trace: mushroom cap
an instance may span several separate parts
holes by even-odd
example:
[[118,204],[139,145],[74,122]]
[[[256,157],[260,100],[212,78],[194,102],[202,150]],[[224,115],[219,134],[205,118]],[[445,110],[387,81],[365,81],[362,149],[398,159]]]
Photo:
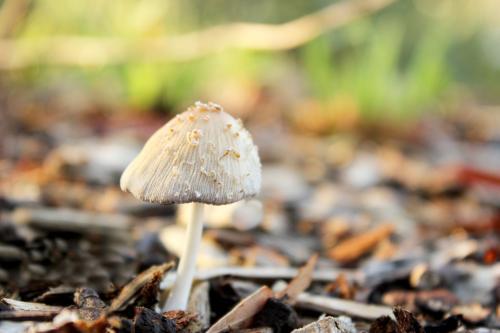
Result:
[[149,202],[165,204],[197,202],[218,205],[232,203],[258,194],[261,186],[261,165],[257,150],[248,131],[243,127],[242,122],[229,115],[217,104],[197,102],[186,111],[173,118],[151,136],[137,157],[130,163],[121,176],[120,185],[122,190],[130,192],[138,199]]

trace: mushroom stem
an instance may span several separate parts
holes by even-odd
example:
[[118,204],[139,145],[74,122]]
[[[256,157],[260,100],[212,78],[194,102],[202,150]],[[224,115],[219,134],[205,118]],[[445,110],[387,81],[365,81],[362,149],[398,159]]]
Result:
[[173,310],[186,310],[196,266],[196,260],[201,241],[203,229],[203,203],[193,203],[192,206],[193,211],[191,224],[190,222],[187,229],[187,240],[178,266],[176,279],[172,289],[166,302],[162,308],[162,312]]

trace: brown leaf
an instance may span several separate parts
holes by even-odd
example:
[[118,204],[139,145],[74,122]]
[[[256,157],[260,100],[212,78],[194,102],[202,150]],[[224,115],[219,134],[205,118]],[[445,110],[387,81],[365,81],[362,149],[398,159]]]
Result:
[[246,328],[251,321],[252,318],[263,308],[266,303],[273,295],[272,290],[266,286],[264,286],[241,301],[228,313],[216,322],[206,333],[218,333],[230,329],[234,330]]

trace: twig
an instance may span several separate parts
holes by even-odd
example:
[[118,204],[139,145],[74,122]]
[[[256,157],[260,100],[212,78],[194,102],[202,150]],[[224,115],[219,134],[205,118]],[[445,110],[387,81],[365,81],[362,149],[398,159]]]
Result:
[[340,27],[358,18],[380,10],[397,0],[345,0],[326,7],[316,12],[286,23],[276,25],[251,23],[235,23],[213,27],[200,31],[178,36],[168,36],[135,40],[107,37],[99,38],[75,36],[58,36],[36,39],[8,39],[0,40],[0,69],[14,69],[39,64],[94,66],[122,63],[131,59],[147,61],[184,61],[201,57],[229,48],[260,50],[285,50],[294,48],[304,44],[329,30]]
[[[211,269],[198,271],[195,276],[196,279],[201,280],[205,280],[227,275],[240,278],[251,279],[276,280],[279,279],[293,279],[298,273],[298,269],[285,267],[219,267]],[[358,280],[362,277],[360,273],[353,270],[341,269],[323,269],[313,272],[312,277],[313,281],[320,281],[327,282],[335,280],[339,274],[345,274],[348,279]]]
[[387,306],[366,304],[337,298],[315,295],[307,293],[303,293],[298,296],[296,306],[305,309],[309,309],[318,311],[333,315],[345,314],[347,316],[373,320],[381,316],[388,316],[393,317],[393,313],[392,308]]

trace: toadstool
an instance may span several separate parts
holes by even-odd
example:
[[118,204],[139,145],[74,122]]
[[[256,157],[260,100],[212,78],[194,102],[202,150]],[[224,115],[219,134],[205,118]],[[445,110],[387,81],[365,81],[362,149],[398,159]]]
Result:
[[130,163],[123,173],[120,182],[121,190],[130,192],[137,198],[144,201],[163,204],[177,204],[194,203],[192,218],[187,229],[187,241],[179,263],[176,280],[165,304],[160,304],[163,311],[178,309],[185,311],[194,274],[196,257],[201,239],[203,227],[203,204],[222,205],[231,203],[257,195],[261,186],[261,165],[257,150],[248,131],[243,127],[242,123],[223,111],[222,107],[214,103],[205,103],[198,102],[183,113],[178,115],[153,134],[137,157]]

